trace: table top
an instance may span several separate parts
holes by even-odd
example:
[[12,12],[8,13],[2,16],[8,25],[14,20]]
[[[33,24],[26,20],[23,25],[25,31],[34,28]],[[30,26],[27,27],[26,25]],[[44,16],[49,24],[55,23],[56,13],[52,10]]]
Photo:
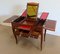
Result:
[[[47,19],[44,25],[44,29],[52,31],[55,31],[56,26],[56,22],[57,21],[53,20],[48,19],[48,21]],[[15,15],[15,16],[10,17],[10,18],[5,20],[4,23],[11,23],[12,22],[20,16]]]
[[14,15],[16,16],[13,16],[5,20],[4,23],[11,23],[12,22],[20,16]]
[[48,30],[55,31],[56,25],[56,21],[52,20],[47,20],[45,24],[44,28]]

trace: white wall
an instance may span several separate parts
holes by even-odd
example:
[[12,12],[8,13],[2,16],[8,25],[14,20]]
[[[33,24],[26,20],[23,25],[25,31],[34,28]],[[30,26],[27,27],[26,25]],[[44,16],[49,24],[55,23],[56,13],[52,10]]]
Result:
[[60,25],[59,26],[60,20],[59,22],[60,18],[60,14],[59,16],[60,12],[60,8],[59,4],[60,6],[60,1],[58,0],[0,0],[0,23],[4,22],[3,21],[11,16],[16,15],[21,15],[21,14],[26,7],[27,2],[33,2],[31,1],[35,2],[39,2],[39,13],[40,13],[44,11],[49,12],[48,20],[49,19],[56,20],[57,21],[56,30],[55,32],[49,31],[47,33],[60,36],[60,29],[59,31]]

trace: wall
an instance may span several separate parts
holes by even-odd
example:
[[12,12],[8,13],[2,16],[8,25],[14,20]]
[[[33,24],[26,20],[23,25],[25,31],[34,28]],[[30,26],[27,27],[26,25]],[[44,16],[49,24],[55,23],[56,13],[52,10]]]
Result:
[[58,0],[0,0],[0,23],[1,23],[6,19],[14,15],[21,15],[21,14],[26,7],[27,2],[39,2],[39,14],[44,11],[46,12],[50,12],[49,13],[48,19],[56,20],[57,21],[56,30],[55,32],[49,31],[47,33],[60,36],[60,29],[59,31],[60,24],[59,26],[60,20],[59,22],[60,18],[60,14],[59,16],[60,12],[60,5],[59,7],[60,1]]

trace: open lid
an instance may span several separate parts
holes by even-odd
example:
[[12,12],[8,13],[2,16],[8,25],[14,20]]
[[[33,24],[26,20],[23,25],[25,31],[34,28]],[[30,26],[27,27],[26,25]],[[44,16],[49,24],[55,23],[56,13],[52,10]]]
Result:
[[47,12],[43,12],[40,17],[40,19],[45,20],[47,19],[49,13]]

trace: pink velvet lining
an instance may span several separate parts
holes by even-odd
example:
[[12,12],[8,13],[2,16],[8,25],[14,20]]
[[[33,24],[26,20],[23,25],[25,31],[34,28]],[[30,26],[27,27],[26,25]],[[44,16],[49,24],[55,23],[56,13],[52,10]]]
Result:
[[44,19],[43,20],[47,19],[47,17],[49,13],[45,12],[44,11],[40,17],[40,19]]
[[21,16],[25,16],[26,18],[27,14],[27,10],[25,10],[22,14]]

